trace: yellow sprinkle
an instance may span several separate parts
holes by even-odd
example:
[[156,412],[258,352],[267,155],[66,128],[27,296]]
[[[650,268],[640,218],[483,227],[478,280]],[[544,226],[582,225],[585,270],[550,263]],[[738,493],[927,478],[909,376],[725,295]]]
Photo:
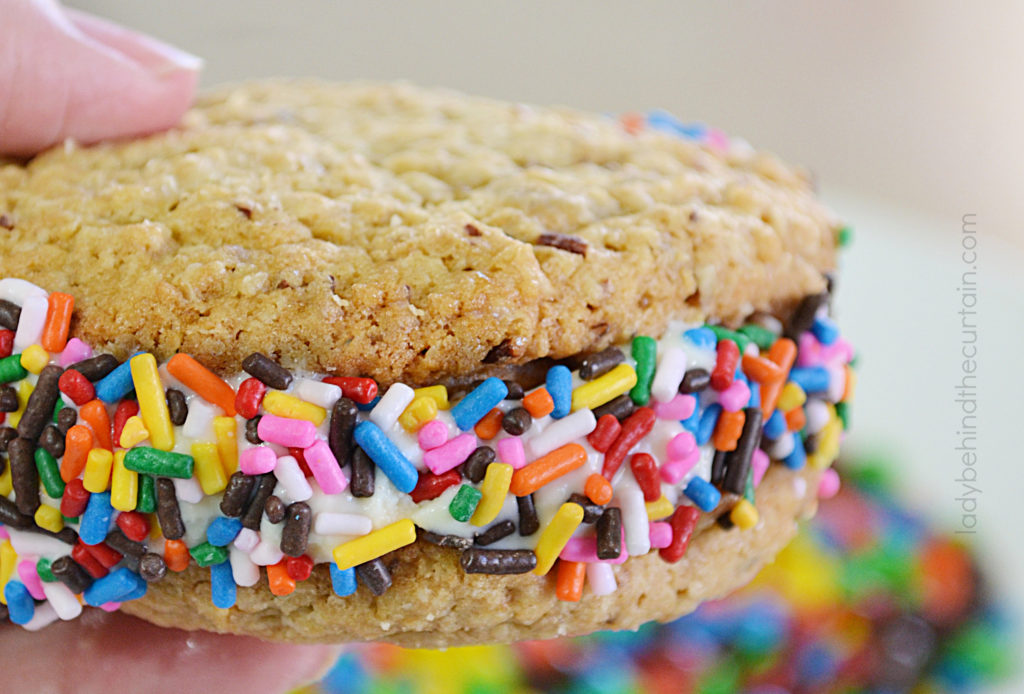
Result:
[[238,470],[237,425],[236,417],[219,416],[214,418],[213,423],[219,458],[225,474],[229,476]]
[[620,364],[605,374],[576,388],[572,393],[572,411],[586,408],[594,409],[610,401],[628,391],[637,384],[637,376],[635,370],[627,364]]
[[100,448],[94,448],[89,451],[83,477],[83,485],[86,490],[93,493],[105,492],[110,484],[113,459],[113,455],[110,451]]
[[802,406],[806,401],[806,394],[800,386],[794,382],[788,382],[781,391],[777,403],[777,408],[783,412],[788,412],[796,407]]
[[138,493],[138,473],[124,467],[125,450],[119,450],[114,453],[113,460],[113,469],[111,487],[111,506],[118,511],[132,511],[136,508]]
[[385,527],[335,547],[333,551],[333,557],[340,570],[344,570],[372,560],[397,549],[413,543],[416,538],[415,526],[411,519],[402,519]]
[[39,527],[56,533],[63,529],[64,525],[63,518],[59,510],[55,507],[44,504],[39,506],[34,515],[35,522]]
[[448,393],[445,385],[436,385],[434,386],[419,388],[414,390],[414,397],[426,396],[433,399],[440,410],[446,410],[450,409],[450,404],[448,398]]
[[437,416],[438,408],[436,401],[430,396],[422,395],[414,398],[412,402],[408,405],[400,416],[398,420],[406,431],[413,433],[417,432],[422,426],[433,419]]
[[131,357],[130,368],[142,419],[148,432],[153,447],[159,450],[170,451],[174,446],[175,441],[173,427],[170,420],[164,389],[159,374],[155,358],[152,354],[146,353]]
[[742,499],[730,510],[730,519],[734,525],[742,529],[749,529],[753,527],[757,524],[759,518],[759,514],[755,506],[746,499]]
[[23,414],[29,398],[35,387],[26,379],[20,382],[17,391],[19,406],[17,410],[8,416],[8,425],[14,428],[17,427]]
[[227,479],[224,468],[221,463],[217,445],[213,443],[196,442],[191,445],[191,453],[195,463],[195,474],[205,495],[210,495],[218,493],[226,489]]
[[674,508],[672,504],[663,494],[659,499],[653,502],[649,502],[645,503],[648,519],[651,521],[657,521],[668,517],[674,512]]
[[132,448],[145,440],[149,437],[149,433],[145,426],[140,416],[136,415],[126,420],[120,437],[119,446],[126,448]]
[[562,504],[550,522],[543,530],[536,546],[537,565],[533,573],[543,576],[549,572],[558,556],[582,521],[584,514],[583,508],[578,504],[567,502]]
[[147,514],[147,519],[150,525],[149,539],[156,541],[163,539],[162,530],[160,526],[159,521],[155,513]]
[[4,594],[4,590],[15,569],[17,561],[17,554],[14,549],[9,540],[3,540],[0,544],[0,604],[7,604]]
[[272,390],[265,395],[262,405],[267,412],[278,416],[309,421],[318,426],[324,421],[327,413],[325,409],[316,405],[282,392]]
[[820,433],[818,447],[813,454],[808,455],[808,465],[816,469],[825,469],[838,457],[840,435],[842,431],[842,423],[830,405],[830,418]]
[[7,497],[13,492],[13,483],[10,465],[5,464],[3,472],[0,475],[0,497]]
[[842,400],[844,402],[851,402],[854,400],[857,383],[857,373],[853,368],[846,364],[845,369],[847,382]]
[[476,526],[484,526],[492,522],[500,512],[503,507],[509,488],[514,470],[511,465],[495,462],[488,465],[480,489],[482,496],[469,522]]
[[39,374],[45,366],[49,363],[50,355],[43,347],[37,344],[33,344],[25,349],[21,354],[20,361],[21,366],[33,374]]

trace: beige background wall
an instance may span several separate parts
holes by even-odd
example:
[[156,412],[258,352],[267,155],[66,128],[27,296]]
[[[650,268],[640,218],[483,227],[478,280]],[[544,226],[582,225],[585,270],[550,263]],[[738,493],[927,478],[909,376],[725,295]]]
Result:
[[826,185],[878,196],[942,217],[957,219],[966,211],[977,212],[987,230],[1008,240],[1024,255],[1024,4],[1015,0],[964,2],[937,0],[784,1],[776,2],[593,2],[552,0],[415,2],[345,2],[338,0],[69,0],[70,4],[148,31],[207,58],[204,84],[268,75],[314,75],[335,78],[402,78],[515,100],[564,104],[605,111],[666,107],[686,119],[701,119],[814,168]]

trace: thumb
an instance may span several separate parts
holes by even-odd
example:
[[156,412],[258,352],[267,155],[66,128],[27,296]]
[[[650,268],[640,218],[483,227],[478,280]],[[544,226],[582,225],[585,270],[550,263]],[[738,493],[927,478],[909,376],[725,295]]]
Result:
[[0,155],[29,156],[71,137],[86,144],[105,139],[139,135],[166,129],[177,123],[194,98],[201,60],[157,40],[84,13],[64,9],[53,0],[0,0],[0,86]]

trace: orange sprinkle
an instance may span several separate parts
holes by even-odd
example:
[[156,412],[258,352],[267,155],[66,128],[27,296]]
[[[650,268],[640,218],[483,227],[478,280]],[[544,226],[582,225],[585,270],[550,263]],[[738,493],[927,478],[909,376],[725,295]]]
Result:
[[235,401],[236,394],[229,384],[188,355],[180,353],[170,359],[166,365],[168,372],[203,398],[209,402],[220,407],[227,416],[236,416]]
[[613,494],[613,490],[609,481],[600,474],[594,473],[589,476],[586,481],[584,491],[587,497],[594,503],[600,505],[606,505],[611,499]]
[[180,540],[166,540],[164,548],[164,560],[169,571],[182,572],[188,567],[190,557],[188,549],[184,542]]
[[781,369],[784,375],[787,375],[795,361],[797,350],[796,344],[790,338],[779,338],[772,346],[768,353],[768,359],[778,365]]
[[856,372],[848,364],[844,366],[845,374],[845,379],[844,390],[840,400],[842,402],[850,402],[853,398],[856,386]]
[[785,413],[785,418],[787,425],[787,429],[792,432],[798,431],[804,428],[806,421],[806,416],[802,406],[798,406]]
[[570,472],[582,466],[588,457],[586,451],[581,445],[574,443],[569,443],[543,456],[514,472],[510,486],[510,492],[516,496],[525,496],[532,493],[549,482]]
[[97,442],[99,446],[108,450],[113,450],[111,421],[105,405],[101,400],[94,399],[81,407],[79,411],[80,416],[91,428],[96,437]]
[[582,562],[559,560],[556,582],[556,595],[559,600],[565,601],[576,602],[581,599],[585,579],[586,565]]
[[283,596],[288,595],[294,591],[296,584],[295,580],[288,574],[286,566],[286,559],[274,564],[266,567],[269,585],[271,593],[278,596]]
[[541,387],[523,397],[522,403],[523,407],[535,418],[541,418],[551,413],[554,408],[553,400],[545,387]]
[[762,415],[766,421],[770,417],[775,409],[782,390],[785,385],[785,378],[773,382],[769,382],[761,384],[760,392],[761,394],[761,407]]
[[478,423],[474,426],[474,430],[477,436],[482,440],[491,440],[500,432],[503,418],[503,413],[499,408],[494,408],[480,419]]
[[644,128],[646,118],[640,113],[630,112],[620,115],[620,122],[624,130],[628,133],[634,135],[641,132]]
[[76,478],[83,472],[89,451],[93,448],[94,437],[90,427],[80,424],[76,424],[69,429],[65,437],[65,452],[61,462],[60,472],[62,480],[66,483]]
[[757,356],[744,355],[742,359],[742,369],[747,376],[758,383],[774,382],[783,379],[784,375],[779,365],[770,360],[763,357]]
[[48,310],[40,340],[42,346],[48,353],[62,352],[66,346],[70,323],[74,305],[74,297],[68,294],[59,292],[49,294],[48,303]]
[[745,415],[742,409],[735,412],[723,411],[719,417],[715,430],[712,437],[712,442],[716,450],[723,451],[730,451],[735,450],[745,421]]

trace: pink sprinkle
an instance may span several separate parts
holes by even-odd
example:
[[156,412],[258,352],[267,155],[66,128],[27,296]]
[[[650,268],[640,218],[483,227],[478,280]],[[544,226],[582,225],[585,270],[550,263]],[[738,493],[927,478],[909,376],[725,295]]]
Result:
[[680,420],[685,419],[691,416],[696,406],[696,400],[693,395],[683,394],[678,394],[669,401],[656,403],[654,409],[656,416],[661,419],[676,420]]
[[727,151],[729,148],[729,138],[722,130],[715,128],[709,128],[704,135],[705,142],[713,149],[720,151]]
[[839,475],[834,468],[828,468],[823,473],[818,486],[818,497],[824,499],[829,499],[833,497],[839,492],[841,484]]
[[605,563],[591,563],[586,565],[586,578],[592,594],[596,596],[607,595],[613,592],[617,589],[617,583],[611,566]]
[[21,581],[25,586],[32,597],[37,600],[42,600],[46,599],[41,580],[38,574],[35,563],[28,561],[20,561],[17,566],[17,572]]
[[418,433],[418,443],[422,450],[427,451],[431,450],[440,446],[446,442],[448,437],[448,428],[445,423],[435,418],[422,426]]
[[6,540],[10,538],[9,534],[4,527],[0,526],[0,540]]
[[800,336],[798,345],[797,366],[812,366],[820,364],[822,360],[822,347],[820,343],[809,330]]
[[658,549],[667,547],[671,544],[672,536],[672,532],[671,525],[667,522],[660,521],[650,523],[649,530],[650,541],[652,549]]
[[666,448],[666,454],[669,459],[682,459],[689,455],[696,446],[696,442],[692,432],[685,431],[678,434],[670,440]]
[[435,474],[443,474],[465,461],[477,446],[477,440],[475,435],[471,433],[464,433],[452,439],[443,445],[426,452],[423,457],[424,464]]
[[700,450],[695,447],[684,458],[678,459],[673,459],[666,462],[661,466],[660,473],[661,479],[670,484],[677,484],[689,472],[700,459]]
[[119,602],[109,602],[99,606],[103,611],[111,613],[119,610],[121,603]]
[[736,379],[727,389],[719,393],[719,402],[725,411],[735,412],[745,407],[750,398],[750,389],[746,382]]
[[316,438],[316,428],[311,421],[287,418],[268,414],[264,414],[257,425],[257,433],[263,441],[274,443],[287,447],[307,448],[312,445]]
[[343,492],[348,487],[348,480],[338,463],[327,442],[321,439],[316,441],[313,445],[305,449],[303,455],[308,467],[312,472],[319,485],[325,494],[335,494]]
[[585,562],[589,563],[596,562],[612,564],[623,564],[628,557],[628,553],[625,549],[624,530],[621,555],[614,559],[605,560],[597,558],[596,549],[596,537],[574,537],[570,539],[558,557],[568,561]]
[[83,360],[90,358],[93,354],[91,347],[80,339],[76,338],[71,338],[66,344],[65,349],[61,352],[59,360],[60,366],[65,367]]
[[526,462],[524,449],[522,441],[519,437],[511,437],[500,440],[497,444],[498,459],[502,462],[510,465],[515,469],[519,469],[525,466]]
[[239,456],[239,468],[244,474],[251,475],[257,475],[267,473],[273,471],[276,466],[277,460],[277,456],[273,450],[265,446],[258,446],[242,451]]
[[751,461],[753,475],[753,483],[755,487],[759,486],[770,464],[770,458],[766,452],[759,448],[754,451]]

